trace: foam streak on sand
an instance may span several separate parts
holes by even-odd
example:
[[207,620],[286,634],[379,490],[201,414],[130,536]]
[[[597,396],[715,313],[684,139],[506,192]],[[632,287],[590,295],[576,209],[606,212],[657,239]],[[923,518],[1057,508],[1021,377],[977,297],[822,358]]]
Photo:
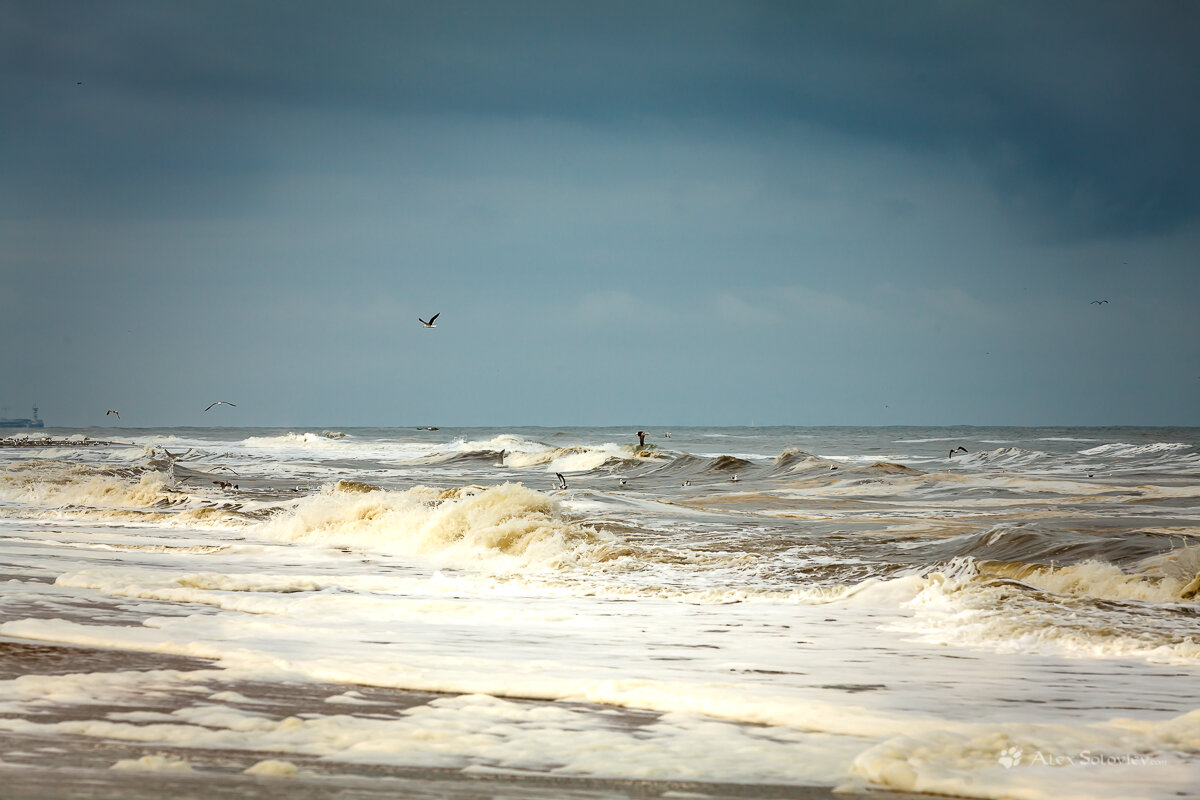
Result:
[[[301,786],[365,768],[574,778],[887,788],[980,797],[1171,797],[1200,780],[1200,648],[1195,626],[1200,585],[1196,431],[1037,429],[674,430],[670,450],[638,449],[629,432],[525,430],[149,431],[125,445],[71,449],[11,448],[0,454],[0,538],[5,588],[0,601],[0,736],[7,770],[52,768],[73,737],[88,737],[101,784],[147,773],[200,783],[220,775]],[[552,472],[570,471],[569,489],[555,489]],[[970,451],[947,462],[946,441]],[[736,453],[711,451],[723,439],[736,440]]]

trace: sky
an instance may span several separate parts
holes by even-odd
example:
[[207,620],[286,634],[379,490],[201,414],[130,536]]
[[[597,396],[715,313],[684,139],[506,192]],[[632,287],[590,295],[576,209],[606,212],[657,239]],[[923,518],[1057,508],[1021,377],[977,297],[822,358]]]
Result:
[[[108,425],[113,407],[126,427],[209,425],[315,426],[719,425],[1200,425],[1200,5],[1192,2],[708,2],[229,2],[0,0],[0,407],[24,417],[35,403],[50,426]],[[434,330],[417,321],[441,312]]]

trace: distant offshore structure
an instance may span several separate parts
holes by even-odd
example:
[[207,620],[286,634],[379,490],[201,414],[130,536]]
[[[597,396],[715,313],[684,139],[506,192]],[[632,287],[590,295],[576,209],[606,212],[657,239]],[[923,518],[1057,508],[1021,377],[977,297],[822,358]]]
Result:
[[32,428],[41,429],[45,427],[44,421],[38,417],[39,408],[35,406],[33,410],[32,418],[12,418],[0,417],[0,428]]

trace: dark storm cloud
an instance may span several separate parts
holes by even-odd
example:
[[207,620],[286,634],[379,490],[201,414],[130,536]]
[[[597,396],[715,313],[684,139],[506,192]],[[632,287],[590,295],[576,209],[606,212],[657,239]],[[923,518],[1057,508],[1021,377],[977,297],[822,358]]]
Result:
[[[192,395],[237,396],[262,425],[298,419],[388,423],[457,415],[461,422],[620,422],[649,413],[673,421],[885,422],[883,404],[912,422],[1133,422],[1193,420],[1197,346],[1195,249],[1200,205],[1194,5],[1159,3],[524,3],[0,2],[0,374],[20,376],[3,400],[13,407],[37,400],[60,421],[86,422],[115,405],[171,425],[186,419]],[[648,395],[599,378],[626,374],[632,353],[654,388]],[[715,374],[743,391],[721,400],[711,392]],[[433,338],[415,321],[443,311]]]
[[[243,170],[245,149],[213,146],[224,137],[255,138],[245,120],[290,108],[348,109],[387,115],[451,114],[563,117],[616,126],[633,120],[778,128],[794,121],[925,151],[959,152],[987,164],[1014,207],[1053,221],[1052,231],[1068,234],[1156,232],[1184,223],[1200,210],[1200,166],[1193,144],[1200,136],[1200,11],[1194,3],[705,3],[185,3],[8,3],[2,27],[6,106],[29,105],[29,140],[6,124],[5,142],[13,154],[67,137],[53,125],[90,125],[89,134],[108,140],[110,164],[95,162],[87,148],[75,148],[84,174],[149,160],[169,169]],[[76,79],[111,102],[105,116],[90,117],[86,105],[70,117],[38,100],[52,85],[73,87]]]

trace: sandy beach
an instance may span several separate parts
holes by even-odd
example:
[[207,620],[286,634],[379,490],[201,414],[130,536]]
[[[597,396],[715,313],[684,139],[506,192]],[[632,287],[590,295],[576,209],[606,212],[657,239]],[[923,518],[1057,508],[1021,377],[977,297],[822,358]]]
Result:
[[[460,800],[540,798],[571,800],[601,800],[675,798],[813,800],[866,797],[893,800],[927,796],[883,791],[833,791],[833,787],[711,782],[611,780],[514,771],[402,768],[343,764],[320,758],[187,747],[153,746],[82,736],[68,737],[0,732],[0,776],[5,800],[158,800],[169,797],[184,800],[262,798],[370,800],[395,797]],[[205,660],[81,647],[38,644],[0,638],[0,682],[28,676],[64,675],[79,672],[212,671],[213,664]],[[284,718],[327,712],[327,698],[343,694],[348,687],[307,681],[288,684],[242,681],[226,683],[214,672],[205,687],[238,699],[235,705]],[[382,715],[424,704],[440,695],[359,686],[354,688]],[[65,707],[36,717],[42,723],[87,718],[96,719],[128,709],[114,706]],[[193,697],[156,696],[138,704],[138,711],[168,714]],[[623,714],[620,723],[632,730],[659,715],[631,711]]]

